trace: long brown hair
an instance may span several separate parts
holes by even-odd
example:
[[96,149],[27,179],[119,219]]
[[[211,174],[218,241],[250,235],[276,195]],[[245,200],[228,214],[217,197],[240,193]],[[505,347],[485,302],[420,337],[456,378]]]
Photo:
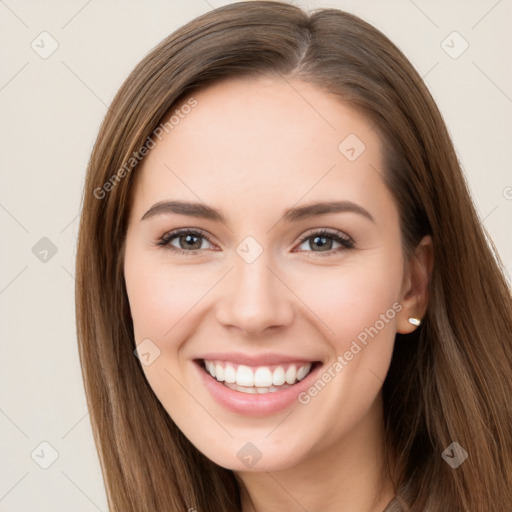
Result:
[[[111,512],[175,511],[231,512],[240,510],[240,489],[234,473],[213,463],[189,442],[154,395],[134,354],[135,343],[123,274],[124,242],[138,155],[155,129],[182,99],[218,80],[262,75],[298,78],[314,84],[368,115],[385,144],[385,181],[399,208],[404,254],[409,255],[424,234],[433,236],[434,266],[429,289],[429,305],[421,327],[409,335],[397,334],[392,362],[383,389],[385,422],[388,439],[395,456],[388,466],[397,494],[385,511],[503,512],[512,508],[512,342],[512,300],[499,256],[479,221],[442,116],[423,81],[401,51],[379,31],[354,15],[335,9],[322,9],[309,13],[286,3],[252,1],[227,5],[196,18],[166,38],[139,63],[121,87],[105,117],[88,165],[78,243],[76,302],[78,343],[87,399]],[[468,459],[454,470],[440,455],[454,441],[468,451]]]

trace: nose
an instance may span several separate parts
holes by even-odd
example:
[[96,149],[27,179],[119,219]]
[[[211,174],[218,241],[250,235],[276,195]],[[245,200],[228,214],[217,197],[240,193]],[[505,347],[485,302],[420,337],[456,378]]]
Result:
[[264,252],[255,262],[248,263],[241,258],[235,260],[235,267],[230,274],[217,306],[217,319],[223,326],[240,329],[247,336],[255,336],[273,328],[287,326],[292,323],[294,314],[292,298],[293,294],[287,286],[284,280],[275,269],[270,267]]

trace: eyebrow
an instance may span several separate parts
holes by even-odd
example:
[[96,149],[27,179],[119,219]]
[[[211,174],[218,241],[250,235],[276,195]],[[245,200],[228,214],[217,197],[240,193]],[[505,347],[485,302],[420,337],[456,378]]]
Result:
[[[311,218],[320,215],[349,212],[360,214],[375,223],[375,220],[369,212],[361,206],[351,201],[330,201],[328,202],[320,202],[300,207],[295,207],[285,210],[282,220],[289,223],[296,222]],[[142,216],[141,221],[158,215],[179,214],[214,221],[226,224],[226,217],[222,212],[216,209],[202,203],[180,201],[176,200],[164,201],[155,204]]]

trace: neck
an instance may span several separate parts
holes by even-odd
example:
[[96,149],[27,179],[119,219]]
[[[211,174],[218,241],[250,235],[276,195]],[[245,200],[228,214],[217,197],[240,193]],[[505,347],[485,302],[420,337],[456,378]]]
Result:
[[382,396],[381,392],[361,421],[348,433],[327,449],[311,454],[297,465],[284,470],[272,472],[236,472],[241,487],[242,512],[268,512],[272,510],[321,510],[325,512],[346,512],[356,510],[362,512],[382,512],[395,494],[385,464]]

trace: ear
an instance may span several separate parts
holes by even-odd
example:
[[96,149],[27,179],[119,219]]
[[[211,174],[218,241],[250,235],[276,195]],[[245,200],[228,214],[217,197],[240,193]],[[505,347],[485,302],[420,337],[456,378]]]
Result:
[[397,332],[405,334],[409,333],[415,330],[418,326],[409,322],[409,318],[414,318],[422,321],[428,305],[428,290],[434,262],[433,249],[433,244],[431,236],[427,235],[419,243],[410,259],[405,266],[404,278],[401,291],[401,301],[402,309],[397,316]]

